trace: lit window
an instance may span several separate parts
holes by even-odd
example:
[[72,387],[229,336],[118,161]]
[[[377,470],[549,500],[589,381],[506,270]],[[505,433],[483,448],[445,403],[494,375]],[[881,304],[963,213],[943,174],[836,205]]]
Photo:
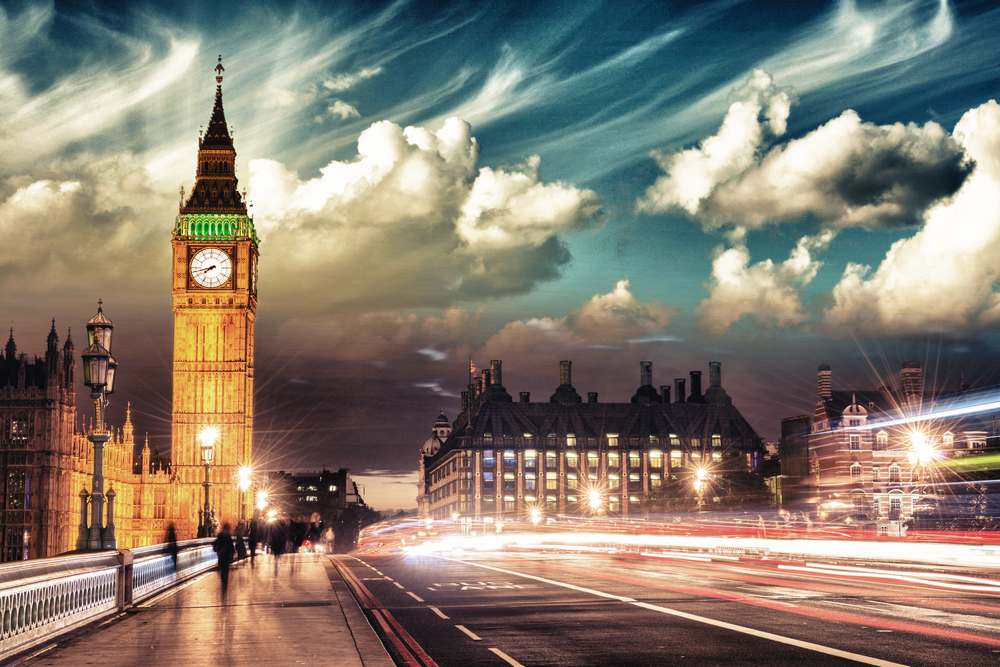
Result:
[[537,462],[537,450],[525,450],[524,455],[524,464],[526,468],[536,467]]
[[578,475],[575,473],[567,473],[567,488],[576,490],[579,486],[578,479]]
[[618,474],[608,474],[608,485],[610,489],[616,489],[620,488],[620,478]]
[[661,468],[663,465],[663,452],[655,450],[649,452],[649,461],[650,467],[655,468]]
[[670,441],[670,445],[674,447],[679,447],[681,444],[679,437],[675,434],[671,433],[669,436]]
[[545,454],[545,468],[557,468],[557,453],[553,451],[546,451]]
[[618,447],[618,434],[608,434],[608,447]]
[[721,435],[712,435],[712,448],[722,448],[722,442]]
[[662,476],[658,473],[652,473],[650,476],[650,487],[655,488],[662,486]]
[[638,452],[633,452],[629,451],[629,468],[641,468],[641,454]]
[[612,468],[616,468],[620,466],[620,456],[618,452],[608,452],[608,466]]
[[566,447],[576,447],[576,437],[573,433],[568,433],[566,437]]
[[594,451],[587,451],[587,463],[588,467],[594,468],[598,467],[599,463],[599,456],[598,452]]
[[546,474],[546,490],[556,490],[558,487],[558,473],[550,472]]
[[716,451],[712,451],[712,459],[715,460],[721,460],[722,455],[721,452]]
[[579,463],[579,455],[575,452],[566,452],[566,466],[573,468],[578,467]]

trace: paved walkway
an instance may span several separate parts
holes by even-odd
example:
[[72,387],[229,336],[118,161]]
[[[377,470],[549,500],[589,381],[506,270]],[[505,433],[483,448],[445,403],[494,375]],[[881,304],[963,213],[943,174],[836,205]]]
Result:
[[108,622],[65,641],[19,664],[36,666],[104,665],[108,666],[239,667],[246,665],[336,665],[340,667],[393,667],[394,664],[339,574],[326,556],[299,554],[282,556],[276,577],[271,556],[257,557],[255,569],[245,560],[231,569],[228,593],[222,596],[219,572],[211,571],[149,600]]

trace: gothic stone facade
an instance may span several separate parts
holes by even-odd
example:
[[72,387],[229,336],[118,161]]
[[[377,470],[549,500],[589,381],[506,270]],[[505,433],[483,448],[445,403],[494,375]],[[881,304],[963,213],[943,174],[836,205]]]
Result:
[[[80,490],[89,488],[93,469],[93,448],[84,429],[78,427],[74,393],[75,360],[73,343],[69,334],[60,349],[54,321],[43,358],[18,354],[13,330],[0,358],[0,471],[2,520],[0,559],[5,562],[54,556],[75,549],[80,521]],[[105,483],[117,493],[115,512],[119,547],[130,548],[163,542],[176,505],[177,485],[170,475],[168,463],[150,454],[148,442],[136,458],[133,428],[129,412],[124,425],[105,446]]]

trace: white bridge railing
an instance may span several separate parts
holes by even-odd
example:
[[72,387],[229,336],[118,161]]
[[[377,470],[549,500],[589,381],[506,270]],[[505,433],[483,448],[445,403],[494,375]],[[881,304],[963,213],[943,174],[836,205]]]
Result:
[[64,633],[120,612],[133,604],[168,588],[175,583],[211,568],[218,562],[210,539],[201,539],[178,543],[176,554],[166,545],[58,557],[0,565],[0,661]]

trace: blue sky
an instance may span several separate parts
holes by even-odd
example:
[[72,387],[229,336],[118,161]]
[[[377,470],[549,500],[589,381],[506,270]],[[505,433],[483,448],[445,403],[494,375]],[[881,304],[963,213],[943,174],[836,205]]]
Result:
[[[263,465],[288,468],[346,466],[365,480],[374,507],[411,507],[417,452],[440,408],[454,419],[470,355],[480,367],[503,358],[506,388],[544,398],[558,385],[558,360],[574,360],[574,385],[610,401],[628,400],[638,382],[637,361],[652,360],[656,385],[721,360],[724,385],[762,436],[777,439],[781,418],[812,409],[817,364],[831,363],[838,388],[892,382],[902,360],[920,360],[938,385],[957,385],[961,369],[974,384],[997,382],[998,271],[992,258],[1000,247],[1000,109],[997,105],[999,10],[985,2],[880,2],[778,3],[241,3],[227,4],[4,3],[0,17],[0,312],[12,322],[20,351],[41,354],[50,318],[81,333],[99,297],[119,328],[115,353],[122,366],[118,403],[131,400],[137,431],[169,447],[170,345],[169,240],[180,189],[193,183],[198,130],[211,116],[216,58],[223,56],[225,108],[239,154],[236,173],[247,190],[261,237],[256,450]],[[96,272],[87,263],[98,251],[111,258]]]

